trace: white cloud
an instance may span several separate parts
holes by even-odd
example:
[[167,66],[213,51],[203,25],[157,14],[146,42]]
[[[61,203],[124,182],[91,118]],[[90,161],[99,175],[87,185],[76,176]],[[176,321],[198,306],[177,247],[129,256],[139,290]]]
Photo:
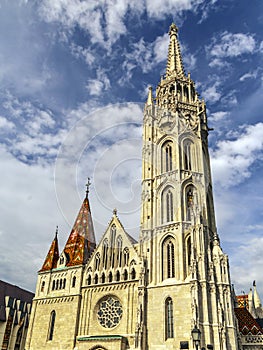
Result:
[[256,79],[258,75],[258,71],[256,70],[254,71],[253,71],[246,73],[245,74],[241,76],[239,80],[242,82],[246,80],[247,79],[252,79],[250,78]]
[[9,121],[4,117],[0,116],[0,132],[5,132],[10,130],[14,130],[15,129],[15,125],[14,123]]
[[235,34],[227,32],[221,34],[219,39],[217,38],[215,42],[209,47],[209,52],[212,57],[222,58],[229,57],[236,57],[248,53],[253,53],[256,47],[256,43],[252,35],[248,34],[238,33]]
[[87,84],[86,87],[89,92],[90,95],[93,96],[99,96],[105,89],[105,91],[109,89],[111,85],[108,77],[104,70],[100,69],[97,69],[96,73],[97,77],[96,79],[89,79]]
[[263,287],[262,281],[259,276],[261,276],[263,267],[263,257],[262,252],[263,240],[263,236],[253,236],[255,237],[250,237],[247,241],[240,245],[236,249],[236,253],[233,254],[232,259],[233,263],[231,268],[232,274],[232,282],[234,282],[237,294],[240,294],[240,290],[244,288],[243,286],[252,286],[252,281],[255,280],[261,282],[257,285],[262,291]]
[[[205,0],[165,0],[160,7],[160,0],[146,0],[142,1],[130,0],[108,0],[110,1],[99,0],[95,2],[91,2],[78,0],[43,0],[39,7],[39,13],[46,22],[58,22],[62,24],[64,28],[72,29],[78,26],[88,32],[93,43],[96,42],[102,44],[105,48],[110,49],[112,44],[118,40],[122,34],[126,34],[127,30],[125,23],[125,17],[128,12],[140,16],[146,11],[149,18],[159,19],[163,19],[172,13],[175,18],[181,16],[184,11],[191,11],[195,12],[199,9],[203,12],[205,8],[207,14],[211,6],[207,6]],[[213,0],[213,6],[217,0]]]
[[88,49],[78,45],[73,44],[70,46],[72,54],[77,58],[83,58],[88,65],[92,65],[95,59],[95,57],[91,51],[90,47],[89,49]]
[[207,101],[209,101],[209,103],[214,103],[220,100],[222,94],[218,89],[220,85],[220,84],[217,80],[213,85],[208,87],[204,90],[203,89],[202,93]]
[[235,186],[251,176],[253,163],[262,157],[263,143],[263,123],[259,123],[255,125],[243,126],[235,136],[235,138],[231,140],[227,140],[219,141],[215,150],[211,151],[211,159],[213,178],[215,182],[225,189],[231,186]]
[[213,123],[220,121],[223,119],[225,119],[229,114],[229,112],[223,111],[220,111],[212,113],[209,117],[209,121]]

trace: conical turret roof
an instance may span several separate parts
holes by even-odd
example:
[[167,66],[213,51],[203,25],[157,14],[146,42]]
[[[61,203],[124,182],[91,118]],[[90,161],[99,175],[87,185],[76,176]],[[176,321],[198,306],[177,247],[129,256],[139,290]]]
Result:
[[55,237],[51,244],[50,248],[47,255],[43,265],[40,271],[40,272],[45,271],[52,270],[50,269],[56,268],[58,259],[59,259],[59,255],[58,240],[57,236],[58,232],[58,228],[57,227]]
[[64,250],[64,252],[67,258],[67,266],[73,266],[78,265],[85,264],[93,251],[96,245],[95,241],[95,237],[92,219],[88,197],[88,190],[86,196],[82,204],[74,224],[66,244]]

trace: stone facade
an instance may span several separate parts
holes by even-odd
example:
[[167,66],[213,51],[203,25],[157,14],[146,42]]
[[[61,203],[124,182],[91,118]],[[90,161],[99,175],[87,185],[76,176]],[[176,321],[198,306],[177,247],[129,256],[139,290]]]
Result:
[[208,130],[205,102],[199,98],[190,75],[185,76],[178,39],[177,28],[173,23],[169,32],[170,38],[166,74],[156,88],[156,98],[150,88],[144,112],[143,135],[143,151],[141,229],[138,243],[128,235],[118,218],[116,210],[101,240],[96,247],[89,203],[87,194],[63,252],[59,256],[57,248],[57,236],[53,241],[43,266],[39,273],[26,350],[56,349],[98,349],[114,350],[132,349],[151,350],[158,349],[196,349],[192,336],[192,330],[197,327],[201,333],[199,348],[222,350],[238,350],[237,329],[230,279],[228,259],[221,249],[215,222],[208,144]]

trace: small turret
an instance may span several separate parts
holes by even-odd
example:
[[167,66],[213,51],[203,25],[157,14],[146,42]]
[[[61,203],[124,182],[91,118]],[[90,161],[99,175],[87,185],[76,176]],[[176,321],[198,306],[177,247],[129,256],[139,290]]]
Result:
[[57,239],[58,233],[58,228],[57,226],[54,239],[52,242],[49,250],[43,265],[40,271],[38,272],[41,272],[51,270],[57,266],[57,262],[59,258],[58,237]]
[[72,266],[85,264],[96,246],[94,230],[93,224],[88,197],[90,182],[88,178],[88,181],[86,195],[76,219],[64,249],[64,252],[67,258],[66,266]]
[[253,284],[254,290],[254,304],[256,309],[259,308],[263,307],[262,306],[260,298],[256,288],[256,283],[254,280]]

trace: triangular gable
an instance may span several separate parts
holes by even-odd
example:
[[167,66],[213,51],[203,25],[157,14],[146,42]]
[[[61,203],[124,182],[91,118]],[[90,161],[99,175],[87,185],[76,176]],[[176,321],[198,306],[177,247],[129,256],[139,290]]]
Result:
[[[86,270],[89,272],[97,270],[99,271],[110,270],[114,270],[126,267],[128,273],[132,267],[132,266],[139,265],[140,259],[134,245],[138,242],[126,232],[122,224],[116,214],[115,212],[108,226],[97,247],[94,251],[90,260],[87,265]],[[125,260],[125,253],[129,254],[128,255],[126,262]],[[107,261],[105,261],[105,255],[106,253],[106,257]],[[104,252],[107,248],[107,253]]]

